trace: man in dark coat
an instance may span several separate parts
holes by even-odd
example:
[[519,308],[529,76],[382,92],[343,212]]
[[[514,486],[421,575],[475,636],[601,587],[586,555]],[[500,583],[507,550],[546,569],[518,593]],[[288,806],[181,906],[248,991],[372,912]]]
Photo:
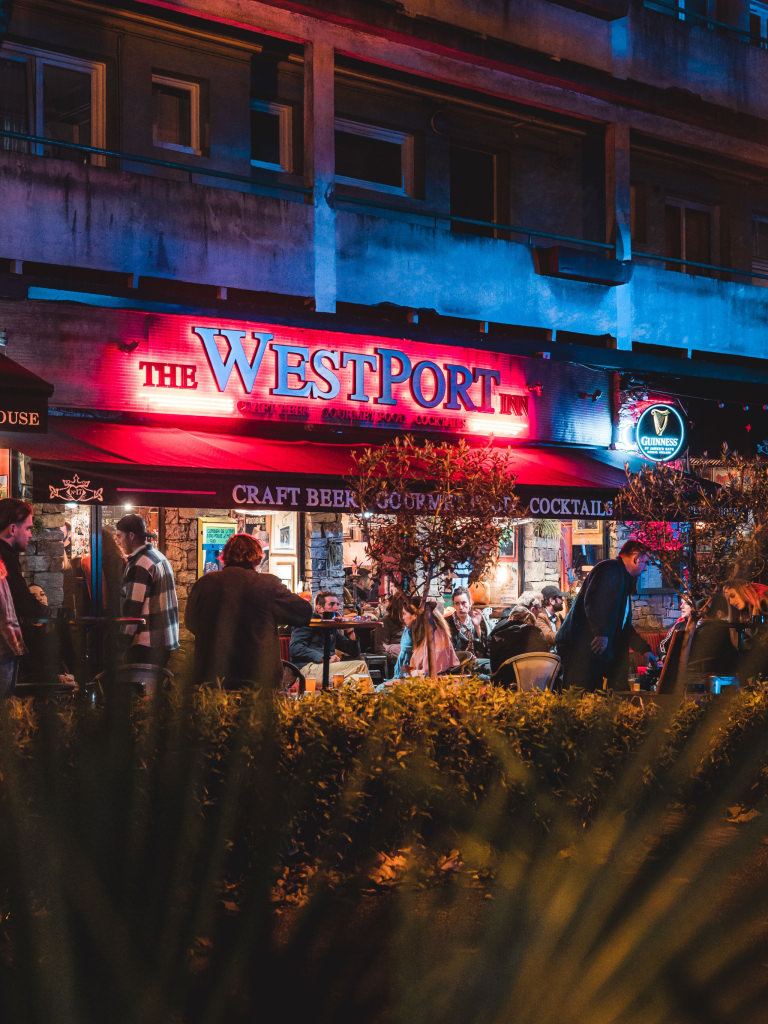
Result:
[[282,680],[282,665],[277,624],[303,625],[309,622],[313,611],[310,604],[290,591],[275,575],[255,571],[263,556],[262,547],[251,535],[236,534],[227,541],[222,554],[223,570],[208,573],[196,581],[190,592],[185,615],[185,625],[195,636],[194,680],[198,683],[215,683],[218,679],[226,689],[255,688],[270,690],[277,688]]
[[[327,630],[307,627],[292,630],[290,644],[290,658],[302,671],[306,678],[323,679],[323,660]],[[330,653],[329,662],[331,675],[340,675],[347,677],[363,675],[370,679],[368,667],[361,655],[359,644],[353,629],[349,628],[341,630],[331,630],[328,642]],[[340,602],[338,596],[329,591],[320,591],[315,598],[315,610],[318,617],[331,619],[339,617]],[[337,651],[341,651],[344,656],[343,660]]]
[[636,591],[636,581],[650,561],[649,549],[639,541],[629,540],[621,548],[618,557],[599,562],[589,574],[556,637],[556,651],[563,661],[565,685],[593,691],[602,687],[603,680],[607,678],[609,688],[626,689],[630,650],[646,654],[648,661],[656,662],[649,645],[632,627],[631,597]]

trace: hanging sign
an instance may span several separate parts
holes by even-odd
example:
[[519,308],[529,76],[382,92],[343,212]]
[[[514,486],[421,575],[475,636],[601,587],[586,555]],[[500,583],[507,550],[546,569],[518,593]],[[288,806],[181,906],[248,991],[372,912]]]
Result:
[[671,404],[656,403],[645,408],[639,417],[636,426],[636,444],[641,455],[653,462],[667,462],[677,458],[686,447],[687,435],[685,423],[676,407]]

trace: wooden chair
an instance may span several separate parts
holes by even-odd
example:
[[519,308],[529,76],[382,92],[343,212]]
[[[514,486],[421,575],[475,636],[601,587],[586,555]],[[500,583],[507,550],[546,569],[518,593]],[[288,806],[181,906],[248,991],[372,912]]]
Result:
[[530,652],[513,656],[502,663],[492,677],[493,681],[505,685],[514,684],[519,692],[537,689],[550,689],[559,672],[561,664],[561,658],[553,653],[539,652]]

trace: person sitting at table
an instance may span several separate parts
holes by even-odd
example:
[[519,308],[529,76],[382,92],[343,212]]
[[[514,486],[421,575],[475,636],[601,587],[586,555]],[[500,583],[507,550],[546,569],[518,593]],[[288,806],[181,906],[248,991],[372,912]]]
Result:
[[738,669],[739,655],[730,638],[729,613],[729,606],[723,594],[715,594],[702,610],[702,618],[696,626],[687,665],[688,677],[692,679],[711,676],[736,676]]
[[[404,628],[401,640],[401,652],[395,667],[394,679],[401,678],[409,674],[426,676],[439,675],[450,672],[460,666],[461,662],[454,649],[450,630],[446,621],[437,609],[435,601],[427,601],[423,608],[417,601],[404,597],[401,607],[401,616]],[[431,633],[433,649],[433,666],[430,672],[428,637]]]
[[533,614],[527,607],[520,605],[511,608],[508,617],[496,624],[489,637],[489,644],[491,679],[497,682],[499,669],[509,659],[517,655],[527,653],[545,653],[551,651],[551,644],[542,634]]
[[381,617],[381,627],[372,631],[371,641],[374,654],[387,657],[387,675],[391,674],[393,670],[400,653],[402,635],[404,627],[400,612],[403,599],[403,594],[396,594],[385,599],[384,603],[380,605]]
[[[311,623],[307,626],[293,629],[290,640],[290,659],[302,672],[305,678],[322,679],[325,644],[329,630],[325,628],[314,628]],[[366,662],[360,655],[360,647],[353,628],[330,629],[329,644],[329,678],[338,675],[346,677],[357,675],[364,676],[370,681],[370,674]],[[339,597],[330,591],[319,591],[314,602],[316,617],[326,619],[340,618],[339,610],[340,604]]]
[[488,629],[481,609],[474,605],[468,589],[464,587],[458,587],[452,592],[454,614],[447,619],[453,647],[459,657],[466,653],[470,669],[478,675],[487,675],[490,671],[490,662],[488,654]]
[[674,633],[684,631],[690,621],[694,608],[684,595],[680,595],[679,616],[664,638],[660,641],[658,651],[659,659],[662,660],[666,657]]
[[768,627],[764,623],[764,618],[768,613],[768,586],[737,578],[727,580],[723,587],[723,594],[731,609],[731,620],[742,624],[753,623],[749,628],[741,628],[741,638],[736,631],[732,631],[732,639],[734,646],[740,650],[739,675],[742,681],[752,678],[768,676]]

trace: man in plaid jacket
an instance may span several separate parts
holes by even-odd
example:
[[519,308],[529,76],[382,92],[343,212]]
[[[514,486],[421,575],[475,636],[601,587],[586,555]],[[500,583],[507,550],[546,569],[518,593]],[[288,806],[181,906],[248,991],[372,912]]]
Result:
[[165,667],[172,651],[179,647],[179,619],[177,598],[172,567],[164,555],[146,540],[146,524],[142,517],[129,513],[116,524],[116,541],[126,556],[122,588],[121,614],[125,617],[145,619],[145,625],[125,624],[120,628],[124,643],[128,644],[125,659],[128,664],[146,663]]

